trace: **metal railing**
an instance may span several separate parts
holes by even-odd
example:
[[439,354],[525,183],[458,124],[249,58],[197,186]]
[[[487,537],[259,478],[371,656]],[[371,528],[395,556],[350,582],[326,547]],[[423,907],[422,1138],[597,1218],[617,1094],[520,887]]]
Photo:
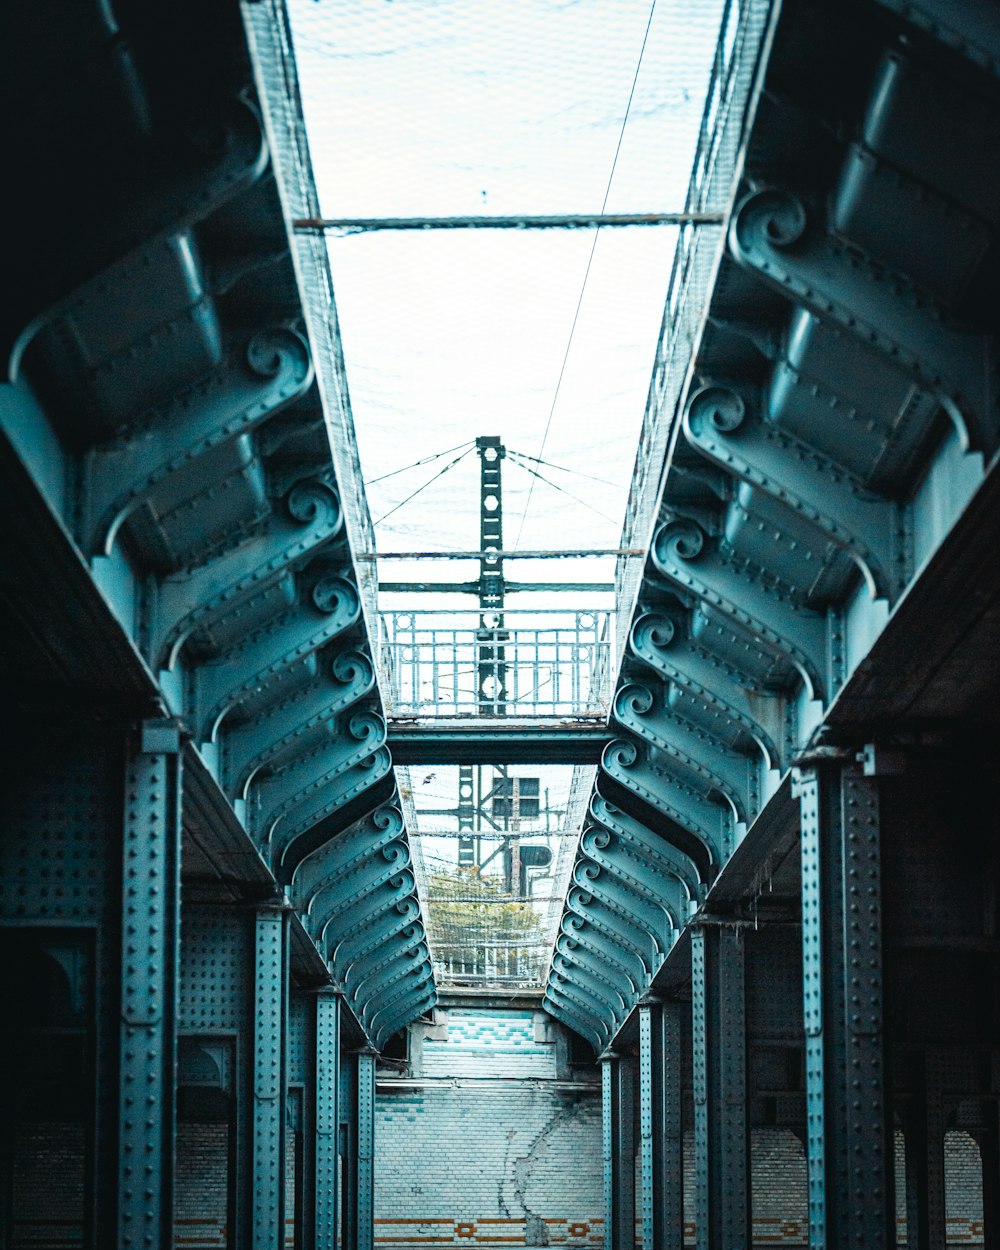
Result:
[[610,683],[612,642],[611,613],[587,610],[507,610],[493,618],[479,610],[426,610],[381,612],[379,652],[390,714],[410,714],[422,716],[572,718],[606,714]]
[[490,939],[485,941],[451,942],[437,942],[433,944],[433,959],[435,976],[439,984],[540,986],[544,984],[550,952],[547,944],[542,942],[532,944],[516,940]]

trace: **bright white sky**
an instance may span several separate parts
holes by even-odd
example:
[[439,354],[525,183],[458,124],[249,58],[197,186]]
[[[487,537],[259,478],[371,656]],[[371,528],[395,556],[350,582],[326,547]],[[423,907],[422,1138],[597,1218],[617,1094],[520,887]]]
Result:
[[[508,448],[575,472],[542,467],[541,472],[582,503],[537,480],[529,500],[530,476],[509,457],[503,466],[505,548],[615,548],[618,544],[677,236],[672,228],[642,228],[594,231],[383,233],[331,238],[329,252],[359,448],[379,550],[458,550],[478,547],[479,465],[475,452],[399,510],[386,516],[453,456],[375,482],[381,475],[481,435],[499,435]],[[724,0],[656,0],[650,23],[651,0],[288,0],[321,211],[328,217],[580,214],[606,212],[663,212],[683,209]],[[507,564],[508,579],[612,581],[614,560]],[[413,770],[413,795],[418,811],[457,803],[457,768]],[[477,564],[394,562],[380,566],[380,580],[468,580],[478,575]],[[534,892],[543,898],[563,889],[572,860],[572,845],[552,863],[555,878],[534,880]],[[455,841],[425,836],[419,843],[428,866],[456,862]],[[582,607],[580,595],[509,597],[508,608]],[[566,802],[570,769],[540,769],[556,803]],[[381,596],[382,607],[431,607],[429,599]],[[432,607],[475,606],[475,600],[437,596]],[[456,828],[452,818],[426,815],[424,829]],[[562,908],[542,908],[553,932]],[[610,595],[589,602],[611,607]]]
[[[650,13],[649,0],[290,0],[297,61],[322,212],[329,217],[599,212],[614,165],[607,212],[682,209],[722,7],[721,0],[657,0],[617,161],[615,156]],[[481,434],[499,434],[510,448],[605,481],[541,469],[588,507],[537,481],[522,525],[531,478],[508,459],[504,474],[505,547],[617,546],[659,330],[676,231],[669,228],[600,231],[584,287],[594,232],[463,232],[356,235],[331,239],[330,256],[362,465],[367,480]],[[478,536],[478,462],[474,453],[376,529],[380,550],[474,549]],[[452,457],[369,486],[369,502],[376,522]],[[558,567],[520,562],[506,571],[517,579],[611,579],[612,561]],[[381,569],[382,579],[475,577],[475,566],[392,564]]]

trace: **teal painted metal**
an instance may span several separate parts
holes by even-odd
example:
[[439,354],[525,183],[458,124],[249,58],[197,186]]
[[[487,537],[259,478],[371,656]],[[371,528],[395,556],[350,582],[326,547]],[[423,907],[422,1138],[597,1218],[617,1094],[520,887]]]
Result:
[[257,912],[254,931],[254,1010],[253,1019],[251,1163],[252,1181],[250,1224],[252,1244],[265,1250],[280,1250],[284,1241],[285,1211],[285,1107],[287,1084],[284,1033],[287,1016],[287,916],[281,909],[268,909]]
[[833,758],[804,769],[801,776],[803,915],[803,996],[806,1046],[806,1084],[808,1109],[809,1245],[819,1250],[839,1245],[891,1246],[894,1235],[895,1201],[891,1162],[891,1135],[884,1072],[881,894],[881,834],[877,780],[862,775],[854,763]]
[[483,725],[426,721],[414,723],[403,720],[390,721],[388,743],[394,759],[403,764],[458,763],[504,764],[509,763],[553,763],[557,764],[596,763],[608,744],[610,735],[602,718],[575,722],[518,725],[495,720]]
[[175,1149],[175,1097],[180,904],[181,785],[180,736],[174,721],[144,721],[129,748],[126,765],[121,898],[122,935],[119,1084],[119,1115],[118,1240],[123,1249],[160,1244],[173,1233],[172,1167]]
[[604,1201],[603,1250],[633,1250],[635,1243],[634,1167],[633,1162],[635,1061],[629,1054],[611,1054],[602,1057],[602,1124]]
[[312,1189],[313,1193],[313,1250],[337,1250],[340,1213],[339,1140],[340,1030],[340,995],[328,989],[315,995],[315,1135]]

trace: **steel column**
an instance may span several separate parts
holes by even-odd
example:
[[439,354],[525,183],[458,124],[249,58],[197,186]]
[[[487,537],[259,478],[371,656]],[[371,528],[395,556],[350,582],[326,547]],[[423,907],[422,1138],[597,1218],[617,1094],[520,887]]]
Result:
[[745,965],[743,943],[736,929],[700,925],[692,931],[692,1021],[698,1250],[731,1250],[751,1243],[749,1148],[747,1096]]
[[913,1078],[913,1096],[906,1122],[905,1151],[907,1243],[911,1250],[945,1250],[947,1239],[945,1218],[944,1125],[940,1083],[933,1058],[925,1051],[915,1059]]
[[604,1250],[633,1250],[635,1239],[634,1146],[634,1061],[631,1056],[611,1053],[602,1057],[602,1140],[604,1191]]
[[344,1219],[344,1250],[372,1250],[374,1239],[374,1130],[375,1108],[375,1052],[366,1050],[349,1057],[351,1084],[349,1139],[347,1166],[345,1170]]
[[800,773],[802,877],[804,1021],[805,1025],[809,1187],[809,1243],[813,1250],[874,1250],[894,1244],[894,1189],[890,1164],[891,1136],[887,1130],[882,1021],[881,880],[879,807],[876,782],[839,761],[824,761]]
[[985,1130],[979,1136],[982,1166],[983,1215],[984,1219],[983,1242],[984,1250],[1000,1250],[1000,1109],[994,1101],[988,1104],[987,1122]]
[[173,1244],[173,1176],[175,1153],[175,1097],[179,948],[179,896],[181,828],[181,765],[179,731],[172,721],[144,721],[129,748],[126,764],[123,840],[120,1057],[119,1061],[118,1244],[122,1249]]
[[322,989],[315,994],[313,1070],[311,1074],[311,1132],[306,1143],[305,1202],[305,1243],[308,1250],[337,1250],[340,1208],[338,1171],[340,1096],[340,1025],[341,993],[332,989]]
[[286,1046],[288,970],[287,913],[275,907],[257,911],[254,930],[254,994],[252,1152],[251,1246],[256,1250],[283,1250],[285,1227],[285,1154]]
[[643,1250],[683,1250],[682,1174],[683,1170],[681,1100],[680,1007],[672,1002],[645,1001],[640,1003],[639,1027],[640,1035],[639,1085],[640,1091],[641,1215]]

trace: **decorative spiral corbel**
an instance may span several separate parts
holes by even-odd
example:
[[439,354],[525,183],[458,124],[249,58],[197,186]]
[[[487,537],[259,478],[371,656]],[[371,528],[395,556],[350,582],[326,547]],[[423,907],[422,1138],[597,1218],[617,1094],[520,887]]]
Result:
[[752,193],[746,197],[737,208],[731,221],[729,239],[731,249],[738,259],[755,253],[759,256],[771,250],[791,248],[802,236],[808,223],[805,207],[799,199],[790,193],[776,188],[772,188]]
[[684,628],[679,612],[675,615],[662,612],[645,613],[637,618],[632,627],[630,635],[630,649],[637,658],[645,662],[648,654],[653,650],[665,650],[683,636]]
[[636,744],[625,739],[615,739],[606,746],[602,754],[602,767],[614,775],[619,768],[627,769],[636,763],[639,753]]
[[684,419],[685,431],[694,436],[695,444],[706,423],[721,434],[729,434],[739,429],[747,415],[746,401],[735,388],[719,384],[709,384],[696,391],[688,402]]
[[312,587],[310,597],[315,607],[324,613],[348,616],[355,616],[355,609],[360,612],[360,599],[357,589],[346,576],[326,576],[318,579]]
[[648,686],[638,683],[629,683],[618,691],[614,700],[614,715],[616,719],[627,721],[630,715],[641,716],[651,711],[655,707],[656,699],[654,691]]
[[325,531],[327,541],[337,536],[343,530],[344,516],[339,494],[329,483],[321,479],[307,479],[297,482],[288,492],[284,501],[284,507],[291,519],[302,524],[308,524],[321,517],[326,519]]
[[666,576],[670,577],[670,565],[672,560],[693,561],[702,553],[705,543],[705,533],[699,524],[686,518],[674,518],[663,523],[655,532],[651,549],[651,553],[655,566]]

